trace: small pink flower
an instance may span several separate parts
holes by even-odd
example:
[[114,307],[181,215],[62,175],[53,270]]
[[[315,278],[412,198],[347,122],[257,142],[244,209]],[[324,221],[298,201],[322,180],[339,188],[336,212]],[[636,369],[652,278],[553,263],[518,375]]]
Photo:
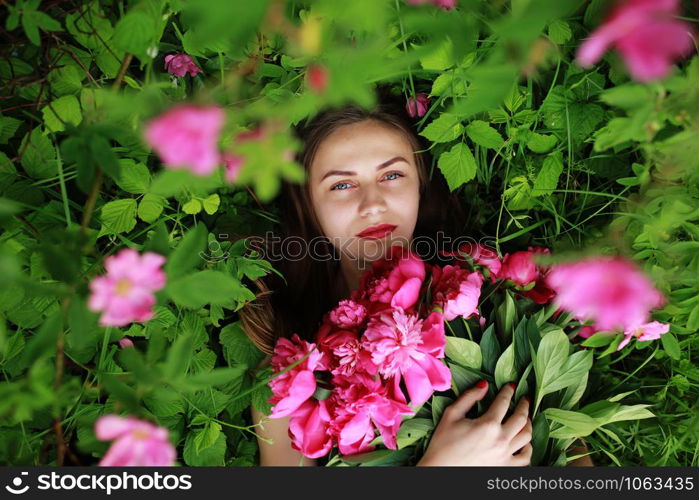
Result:
[[236,182],[241,169],[244,163],[244,157],[230,153],[226,152],[228,153],[223,153],[222,158],[225,169],[225,177],[226,181],[232,184]]
[[114,414],[100,416],[95,423],[94,429],[97,439],[101,441],[115,440],[99,463],[100,466],[173,466],[176,458],[176,451],[168,438],[168,430],[163,427],[156,426],[148,422],[130,417],[125,418]]
[[190,76],[194,77],[196,74],[201,73],[200,69],[194,62],[191,56],[184,54],[172,54],[166,56],[164,60],[165,64],[165,68],[169,73],[179,77],[184,77],[189,72]]
[[381,313],[370,320],[362,340],[362,346],[371,353],[373,361],[381,375],[396,381],[402,377],[406,384],[412,406],[416,408],[425,402],[435,390],[448,390],[451,386],[451,373],[447,366],[438,359],[444,357],[446,338],[444,332],[444,317],[435,311],[423,321],[416,315],[409,315],[398,307],[391,311]]
[[620,350],[628,344],[632,337],[636,337],[640,341],[645,341],[656,340],[669,331],[670,325],[660,322],[654,321],[627,329],[624,333],[625,337],[620,343],[617,350]]
[[88,308],[93,311],[103,311],[99,321],[99,325],[120,327],[132,322],[142,322],[150,320],[154,314],[152,309],[156,301],[154,292],[163,288],[167,277],[160,267],[166,262],[163,256],[150,252],[145,252],[141,257],[135,249],[125,248],[116,255],[105,258],[106,275],[94,278],[90,283],[91,294],[88,300]]
[[633,78],[638,81],[648,81],[664,77],[670,72],[673,62],[688,53],[692,47],[691,28],[688,23],[675,18],[680,12],[680,0],[623,0],[613,9],[609,17],[579,48],[576,60],[580,66],[589,67],[599,60],[606,51],[613,47],[619,52]]
[[324,354],[315,349],[316,345],[302,340],[295,333],[291,339],[281,338],[277,341],[271,361],[273,372],[277,373],[301,359],[310,352],[310,354],[306,359],[290,370],[277,376],[270,380],[269,385],[274,395],[268,400],[273,406],[270,418],[279,418],[291,415],[305,402],[312,397],[316,389],[316,381],[314,371],[328,370]]
[[604,257],[586,258],[577,262],[554,265],[546,278],[546,284],[556,292],[555,303],[560,307],[571,312],[580,321],[592,320],[599,330],[611,331],[618,329],[628,330],[647,322],[650,310],[664,305],[664,298],[652,283],[634,263],[619,257]]
[[406,111],[409,116],[413,118],[417,116],[418,117],[424,116],[429,106],[430,100],[426,94],[422,93],[418,93],[415,98],[411,97],[408,100],[406,104]]
[[288,434],[291,439],[291,447],[309,458],[318,458],[327,455],[333,444],[333,439],[329,429],[331,418],[328,407],[329,400],[308,399],[302,403],[290,418]]
[[423,5],[428,3],[432,3],[433,5],[441,8],[445,10],[450,10],[455,8],[458,2],[457,0],[406,0],[408,4],[417,5]]
[[433,266],[432,288],[433,292],[433,306],[442,307],[444,319],[450,321],[459,316],[466,319],[474,314],[478,314],[477,307],[483,281],[482,275],[478,272],[469,272],[457,266],[448,265],[443,268]]
[[330,312],[329,318],[336,326],[343,328],[350,328],[360,326],[363,322],[366,316],[366,308],[363,306],[351,300],[342,300],[337,307]]
[[145,135],[146,141],[156,152],[166,166],[175,169],[190,169],[194,174],[203,176],[211,174],[221,162],[217,146],[220,131],[225,119],[225,115],[222,109],[217,106],[199,107],[187,104],[183,104],[172,108],[149,122],[146,126]]
[[533,252],[529,251],[519,251],[512,254],[506,254],[503,259],[502,266],[499,277],[505,280],[510,279],[520,286],[525,286],[537,279],[538,273],[533,258]]
[[328,72],[326,68],[318,64],[314,64],[309,67],[307,71],[308,83],[310,88],[317,93],[323,93],[327,89],[328,81]]
[[134,344],[132,340],[126,337],[124,337],[118,341],[119,346],[123,349],[125,348],[134,347]]
[[577,335],[581,337],[586,339],[597,333],[597,330],[592,326],[586,325],[588,326],[583,326],[580,330]]

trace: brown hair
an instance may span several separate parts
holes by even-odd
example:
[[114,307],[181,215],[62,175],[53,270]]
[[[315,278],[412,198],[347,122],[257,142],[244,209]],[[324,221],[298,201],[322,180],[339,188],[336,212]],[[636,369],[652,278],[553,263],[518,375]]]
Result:
[[[279,200],[281,218],[280,239],[294,237],[321,242],[321,251],[333,256],[333,260],[317,260],[306,254],[301,260],[272,262],[284,277],[284,282],[274,273],[255,281],[251,289],[256,292],[256,299],[247,304],[238,312],[243,328],[258,348],[267,354],[271,354],[277,338],[298,333],[301,338],[311,341],[324,313],[334,307],[339,299],[332,292],[339,268],[339,259],[336,251],[329,240],[323,238],[317,218],[312,208],[308,182],[301,185],[284,182]],[[379,104],[370,110],[353,105],[327,109],[304,124],[296,127],[296,132],[303,143],[303,149],[296,158],[307,172],[322,141],[338,128],[366,120],[375,120],[402,132],[413,147],[420,184],[420,203],[417,222],[413,237],[434,237],[439,230],[452,237],[460,236],[464,230],[464,214],[456,194],[450,192],[439,169],[434,169],[431,178],[427,167],[433,162],[425,143],[416,133],[405,112],[403,103],[399,102],[384,89],[379,89]],[[262,255],[272,250],[270,241],[256,240],[262,242]]]

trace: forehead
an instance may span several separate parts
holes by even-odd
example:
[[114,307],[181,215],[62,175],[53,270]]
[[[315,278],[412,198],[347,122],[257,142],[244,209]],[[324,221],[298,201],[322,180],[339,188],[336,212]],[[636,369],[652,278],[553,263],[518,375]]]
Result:
[[322,175],[325,171],[335,168],[358,170],[367,167],[373,171],[376,165],[395,156],[403,156],[414,166],[413,148],[408,139],[403,132],[388,125],[372,120],[366,120],[354,124],[342,126],[335,130],[320,143],[313,160],[311,167],[311,176]]

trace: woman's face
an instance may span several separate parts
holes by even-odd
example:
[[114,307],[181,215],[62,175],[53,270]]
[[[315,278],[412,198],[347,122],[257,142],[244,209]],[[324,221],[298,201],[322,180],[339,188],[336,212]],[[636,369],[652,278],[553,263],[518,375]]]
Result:
[[[396,244],[409,247],[417,220],[419,203],[419,181],[412,145],[400,131],[374,120],[365,120],[357,123],[340,127],[321,142],[311,165],[308,182],[312,203],[323,233],[341,253],[341,258],[355,259],[361,268],[364,262],[371,262],[384,256],[387,249]],[[392,226],[372,234],[358,234],[380,225]]]

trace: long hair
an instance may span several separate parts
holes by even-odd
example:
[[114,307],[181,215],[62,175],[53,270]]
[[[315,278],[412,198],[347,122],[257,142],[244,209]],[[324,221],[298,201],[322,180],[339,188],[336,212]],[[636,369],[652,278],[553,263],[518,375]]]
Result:
[[[251,288],[256,294],[256,299],[247,304],[238,312],[243,328],[256,346],[265,353],[271,354],[276,340],[297,333],[301,338],[311,341],[324,314],[335,306],[342,297],[336,297],[333,292],[339,269],[339,255],[328,239],[324,238],[311,202],[308,181],[302,185],[283,182],[279,200],[280,216],[279,239],[292,238],[314,243],[315,253],[334,257],[328,260],[315,259],[307,252],[298,260],[282,260],[272,263],[285,279],[272,274],[253,282]],[[418,136],[402,104],[385,89],[379,88],[378,104],[370,110],[354,105],[326,109],[314,117],[297,126],[295,132],[304,144],[296,159],[308,172],[321,142],[340,127],[372,119],[402,132],[412,146],[420,184],[420,205],[413,239],[420,237],[433,238],[441,231],[447,237],[455,238],[464,234],[465,216],[456,194],[449,191],[446,181],[438,169],[434,169],[431,178],[427,168],[432,164],[432,158],[423,139]],[[271,242],[262,239],[262,253],[274,251]]]

